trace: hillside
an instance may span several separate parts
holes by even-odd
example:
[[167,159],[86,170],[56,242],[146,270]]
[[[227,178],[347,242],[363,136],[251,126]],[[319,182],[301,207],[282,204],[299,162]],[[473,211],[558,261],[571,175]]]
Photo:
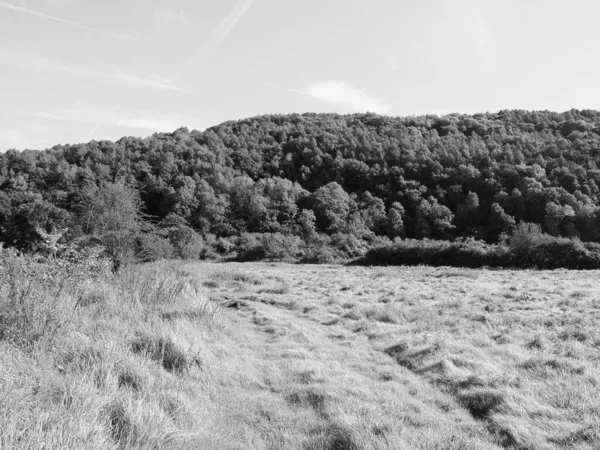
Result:
[[397,118],[366,114],[342,115],[331,114],[273,115],[220,124],[203,132],[182,129],[144,139],[124,138],[116,142],[104,141],[73,145],[59,145],[44,151],[8,151],[0,155],[0,241],[22,248],[31,248],[40,237],[31,231],[41,227],[47,231],[70,227],[78,204],[80,191],[87,185],[121,181],[139,190],[147,219],[154,223],[185,226],[209,240],[251,233],[279,233],[304,239],[316,235],[344,240],[349,236],[369,246],[373,239],[414,238],[452,239],[470,236],[492,244],[521,221],[540,224],[545,232],[553,236],[578,237],[583,241],[600,241],[599,172],[597,164],[600,153],[600,111],[574,110],[562,113],[517,111],[503,111],[493,114],[430,116]]

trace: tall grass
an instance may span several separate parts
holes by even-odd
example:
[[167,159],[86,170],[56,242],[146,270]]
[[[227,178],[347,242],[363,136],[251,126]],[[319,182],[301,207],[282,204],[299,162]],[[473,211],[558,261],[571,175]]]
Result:
[[172,408],[165,406],[165,400],[171,396],[172,376],[192,380],[201,363],[197,349],[204,347],[201,342],[219,322],[219,307],[208,300],[200,291],[192,276],[184,271],[181,263],[165,262],[124,268],[120,274],[113,276],[107,264],[104,272],[98,270],[94,261],[72,263],[62,260],[38,259],[0,248],[0,449],[82,449],[193,448],[194,434],[200,425],[186,417],[174,416]]

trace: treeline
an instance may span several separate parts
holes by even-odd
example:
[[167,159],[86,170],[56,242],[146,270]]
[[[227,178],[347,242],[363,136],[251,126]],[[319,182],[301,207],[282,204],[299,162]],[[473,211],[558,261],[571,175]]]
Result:
[[[396,118],[369,114],[339,115],[334,114],[272,115],[225,123],[202,132],[182,129],[144,139],[127,138],[73,145],[59,145],[44,151],[8,151],[0,155],[0,242],[26,250],[35,248],[47,233],[73,228],[73,219],[82,203],[81,192],[109,183],[122,183],[138,190],[145,219],[175,243],[174,232],[193,233],[216,249],[243,244],[249,254],[257,241],[282,242],[284,248],[296,245],[309,261],[311,253],[301,246],[310,241],[313,248],[333,248],[351,255],[396,238],[446,240],[472,238],[493,245],[522,222],[538,224],[547,235],[591,242],[600,241],[599,170],[596,164],[600,155],[600,111],[574,110],[562,113],[517,111],[503,111],[493,114],[430,116]],[[195,254],[198,246],[185,249]]]

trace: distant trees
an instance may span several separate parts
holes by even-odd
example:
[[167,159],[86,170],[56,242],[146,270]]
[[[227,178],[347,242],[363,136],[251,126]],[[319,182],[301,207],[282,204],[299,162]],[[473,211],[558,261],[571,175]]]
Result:
[[600,241],[600,112],[571,110],[565,113],[516,111],[504,111],[494,114],[431,116],[396,118],[365,114],[299,114],[262,116],[223,124],[202,132],[181,129],[171,133],[158,133],[146,139],[124,138],[116,142],[104,141],[54,147],[45,151],[0,152],[0,242],[32,251],[40,239],[36,229],[51,231],[67,227],[98,238],[117,261],[136,244],[136,234],[156,234],[145,243],[169,254],[196,254],[206,242],[224,242],[246,233],[274,233],[342,246],[370,245],[378,238],[438,239],[477,238],[493,243],[523,222],[539,224],[545,232],[556,237],[577,237],[584,241]]

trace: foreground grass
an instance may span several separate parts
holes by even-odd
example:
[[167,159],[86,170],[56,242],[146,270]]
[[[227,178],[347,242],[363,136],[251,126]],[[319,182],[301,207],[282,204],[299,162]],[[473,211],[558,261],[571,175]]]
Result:
[[117,277],[105,276],[92,280],[90,274],[77,274],[77,267],[57,268],[55,264],[37,263],[28,258],[5,257],[0,268],[0,449],[218,448],[220,444],[211,429],[220,425],[204,398],[209,393],[196,387],[206,382],[201,375],[201,368],[218,346],[209,345],[220,325],[219,308],[210,302],[198,291],[193,279],[174,262],[127,269]]
[[522,449],[600,449],[600,412],[597,317],[600,312],[595,272],[543,271],[496,271],[437,268],[380,268],[270,264],[186,264],[170,262],[129,268],[117,277],[78,277],[69,270],[44,278],[51,267],[13,259],[0,272],[0,449],[152,448],[157,449]]

